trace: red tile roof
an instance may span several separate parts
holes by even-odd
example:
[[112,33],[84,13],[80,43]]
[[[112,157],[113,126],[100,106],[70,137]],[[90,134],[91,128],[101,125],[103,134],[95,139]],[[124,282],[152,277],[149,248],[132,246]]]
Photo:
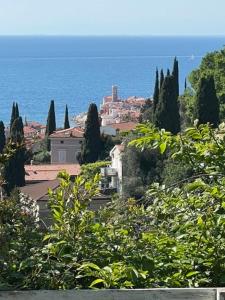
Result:
[[50,164],[48,165],[25,165],[25,171],[26,173],[25,178],[26,182],[39,181],[45,181],[52,180],[56,179],[59,172],[61,171],[65,171],[71,176],[75,176],[79,175],[80,171],[80,165],[78,164]]
[[59,187],[59,180],[57,179],[53,180],[52,180],[39,183],[31,184],[25,186],[20,188],[20,191],[24,194],[28,195],[30,197],[34,200],[39,201],[37,200],[41,200],[41,198],[48,194],[48,190],[49,188],[53,190],[54,190]]
[[127,131],[134,130],[136,128],[137,124],[136,122],[123,122],[119,123],[114,123],[107,126],[109,126],[113,128],[122,132],[123,131]]
[[84,132],[82,128],[78,127],[73,127],[75,128],[64,129],[66,130],[55,131],[52,135],[51,133],[50,138],[82,138],[84,134]]

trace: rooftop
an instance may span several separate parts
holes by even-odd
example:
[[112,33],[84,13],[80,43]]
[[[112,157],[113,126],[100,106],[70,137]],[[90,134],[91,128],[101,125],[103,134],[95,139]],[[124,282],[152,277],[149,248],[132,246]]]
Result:
[[120,123],[114,123],[107,126],[109,126],[117,130],[122,131],[127,131],[134,130],[136,128],[137,124],[136,122],[122,122]]
[[84,134],[84,132],[82,128],[78,127],[73,127],[75,128],[72,128],[56,131],[54,133],[50,135],[50,138],[82,138]]
[[56,179],[59,172],[61,171],[65,171],[71,176],[75,176],[79,175],[80,171],[80,165],[78,164],[48,164],[50,165],[45,164],[47,165],[25,165],[25,173],[26,173],[25,177],[25,181],[28,182],[36,182],[54,180]]

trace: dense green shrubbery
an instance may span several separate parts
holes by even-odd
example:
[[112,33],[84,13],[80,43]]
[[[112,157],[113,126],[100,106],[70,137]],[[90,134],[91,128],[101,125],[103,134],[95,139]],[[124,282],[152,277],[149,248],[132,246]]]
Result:
[[[223,129],[215,130],[206,125],[189,128],[183,133],[173,137],[170,133],[146,125],[140,125],[138,129],[138,138],[130,143],[134,146],[158,150],[162,153],[168,152],[172,160],[191,167],[192,173],[178,182],[175,182],[169,186],[154,184],[149,188],[141,202],[130,199],[123,201],[116,199],[107,207],[95,213],[88,209],[92,197],[98,193],[99,175],[89,180],[82,176],[77,178],[73,185],[69,180],[69,176],[61,173],[61,183],[58,190],[50,192],[50,206],[53,218],[52,226],[42,236],[42,243],[39,238],[39,231],[32,217],[24,218],[20,204],[11,199],[0,203],[1,244],[5,246],[0,248],[0,280],[1,288],[42,289],[103,288],[124,288],[225,286],[225,253],[224,249],[225,239],[225,140],[222,133]],[[5,220],[4,213],[8,211],[9,217]],[[7,236],[8,231],[12,232],[9,240]]]

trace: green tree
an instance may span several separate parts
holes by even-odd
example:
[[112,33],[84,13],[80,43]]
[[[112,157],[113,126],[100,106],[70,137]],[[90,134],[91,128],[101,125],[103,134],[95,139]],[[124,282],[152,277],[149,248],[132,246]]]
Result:
[[10,124],[10,133],[11,131],[12,125],[14,121],[16,118],[15,103],[13,102],[11,115]]
[[15,119],[18,118],[19,118],[20,114],[19,115],[19,110],[18,103],[15,103]]
[[0,154],[2,153],[6,143],[5,131],[5,127],[3,121],[0,121]]
[[224,85],[225,79],[225,74],[224,70],[225,60],[225,49],[222,49],[222,50],[209,53],[202,59],[200,66],[189,75],[189,81],[193,90],[196,92],[198,91],[199,83],[202,77],[206,77],[211,75],[214,77],[215,85],[217,96],[219,100],[220,106],[220,120],[223,121],[225,120],[225,83]]
[[69,119],[68,112],[68,108],[66,104],[65,114],[64,123],[64,129],[66,129],[70,128]]
[[56,130],[56,126],[55,109],[54,100],[51,100],[50,106],[48,114],[46,129],[45,136],[46,134],[47,142],[47,148],[49,152],[50,150],[50,143],[49,136]]
[[175,84],[175,88],[177,96],[178,99],[179,95],[179,67],[177,58],[175,56],[174,62],[172,74],[174,76]]
[[155,123],[156,127],[160,128],[164,128],[164,129],[173,133],[174,134],[178,133],[180,130],[180,121],[179,108],[177,98],[174,81],[174,77],[172,76],[166,76],[160,91],[159,98],[158,106],[155,113]]
[[153,110],[155,113],[159,99],[159,78],[158,69],[156,69],[156,73],[155,84],[153,98]]
[[196,117],[199,121],[200,124],[204,124],[209,122],[211,124],[215,127],[217,127],[219,123],[219,101],[217,97],[215,87],[214,80],[213,76],[209,76],[205,78],[204,77],[200,80],[199,84],[199,88],[196,97]]
[[82,145],[80,160],[81,163],[92,163],[97,161],[101,152],[101,145],[100,126],[99,117],[97,108],[96,104],[92,103],[89,107],[87,117],[86,123],[85,124],[84,141]]
[[163,69],[161,69],[160,74],[160,90],[163,84],[164,78],[164,74]]
[[3,175],[5,182],[5,187],[4,185],[5,191],[7,192],[8,196],[13,189],[13,188],[17,187],[21,187],[25,185],[25,167],[24,167],[26,159],[26,149],[24,143],[24,138],[23,125],[22,118],[20,117],[15,119],[12,125],[11,136],[10,141],[13,152],[12,154],[6,162],[4,168]]

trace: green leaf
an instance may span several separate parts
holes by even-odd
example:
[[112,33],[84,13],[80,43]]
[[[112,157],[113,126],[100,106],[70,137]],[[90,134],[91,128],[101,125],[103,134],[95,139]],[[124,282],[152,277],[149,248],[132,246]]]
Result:
[[104,280],[99,278],[99,279],[94,280],[89,287],[91,288],[100,283],[104,283],[105,281]]

